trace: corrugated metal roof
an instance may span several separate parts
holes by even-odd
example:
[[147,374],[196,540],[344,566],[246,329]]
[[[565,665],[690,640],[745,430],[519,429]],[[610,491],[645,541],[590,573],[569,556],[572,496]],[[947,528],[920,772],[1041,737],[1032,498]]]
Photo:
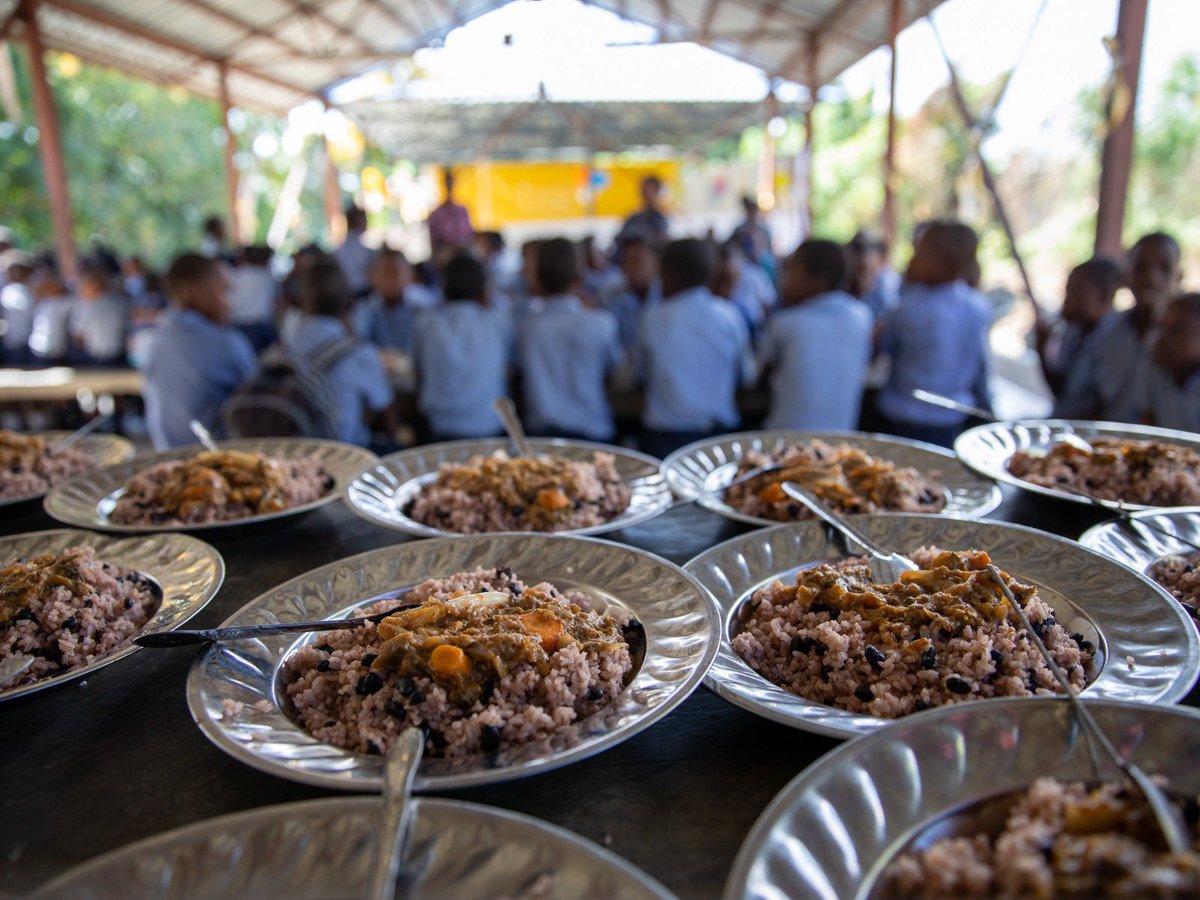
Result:
[[[37,12],[45,44],[92,61],[214,97],[219,91],[219,67],[226,68],[231,98],[236,105],[282,110],[312,97],[384,60],[400,58],[445,36],[453,28],[505,4],[504,0],[189,0],[38,0]],[[695,41],[790,81],[826,83],[887,40],[891,0],[584,0],[594,5],[658,28],[663,41]],[[942,0],[903,0],[905,25],[925,15]],[[0,0],[0,20],[7,20],[18,0]],[[810,46],[819,45],[814,66]]]

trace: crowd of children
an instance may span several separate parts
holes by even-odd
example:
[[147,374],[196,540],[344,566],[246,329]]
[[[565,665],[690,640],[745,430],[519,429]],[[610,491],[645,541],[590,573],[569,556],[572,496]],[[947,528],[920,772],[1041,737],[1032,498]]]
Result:
[[[740,428],[739,391],[761,389],[770,397],[764,428],[836,430],[866,427],[947,446],[968,422],[967,414],[922,402],[913,393],[922,389],[988,412],[990,303],[979,291],[978,236],[963,223],[937,219],[917,229],[910,262],[902,274],[889,269],[884,245],[862,233],[846,244],[810,238],[779,262],[770,252],[770,234],[748,205],[747,220],[726,240],[666,237],[664,217],[645,212],[623,229],[611,251],[561,238],[528,242],[510,275],[499,234],[456,235],[432,263],[415,266],[396,250],[366,246],[362,211],[349,209],[347,241],[330,255],[312,246],[297,254],[286,280],[275,280],[267,247],[228,251],[219,226],[206,231],[204,251],[177,257],[161,283],[134,259],[122,267],[106,253],[89,260],[71,293],[46,262],[0,246],[4,363],[136,364],[144,371],[146,426],[157,447],[191,443],[193,417],[219,432],[243,433],[290,416],[295,430],[380,447],[393,445],[399,423],[394,384],[379,350],[402,354],[411,361],[420,420],[406,424],[424,441],[500,434],[495,399],[513,393],[530,433],[602,441],[624,440],[660,457],[690,441]],[[1143,423],[1200,431],[1200,294],[1180,294],[1180,247],[1164,232],[1137,240],[1125,260],[1092,258],[1070,272],[1059,317],[1039,316],[1034,342],[1059,417]],[[643,388],[640,429],[627,434],[609,402],[613,383]],[[891,364],[877,392],[867,390],[867,371],[880,354]],[[1134,305],[1115,310],[1120,288],[1128,286]],[[654,212],[655,184],[648,184],[647,208]]]

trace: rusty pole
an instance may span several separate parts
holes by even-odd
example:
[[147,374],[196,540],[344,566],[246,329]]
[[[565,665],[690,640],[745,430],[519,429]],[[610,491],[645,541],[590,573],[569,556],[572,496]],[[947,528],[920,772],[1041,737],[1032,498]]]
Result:
[[235,164],[235,147],[236,141],[230,122],[231,103],[227,85],[227,73],[226,68],[223,64],[218,66],[219,76],[219,93],[222,116],[222,126],[225,134],[224,161],[225,177],[230,219],[230,235],[234,244],[240,246],[244,240],[240,224],[238,205],[238,174]]
[[806,162],[806,170],[805,213],[807,222],[804,231],[804,237],[810,237],[813,232],[814,221],[813,217],[814,211],[813,197],[815,184],[814,129],[815,111],[818,100],[819,83],[818,68],[818,59],[820,47],[819,38],[817,32],[809,32],[807,40],[807,79],[810,97],[805,113],[805,139],[804,150]]
[[1120,0],[1117,23],[1114,90],[1109,102],[1107,129],[1102,155],[1096,230],[1095,250],[1097,254],[1120,255],[1122,251],[1122,234],[1132,160],[1135,131],[1135,113],[1148,0]]
[[903,0],[892,0],[890,12],[889,31],[889,45],[891,53],[888,114],[887,119],[886,146],[883,164],[884,190],[882,218],[882,230],[887,254],[892,250],[895,238],[895,179],[896,107],[897,85],[897,41],[903,19]]

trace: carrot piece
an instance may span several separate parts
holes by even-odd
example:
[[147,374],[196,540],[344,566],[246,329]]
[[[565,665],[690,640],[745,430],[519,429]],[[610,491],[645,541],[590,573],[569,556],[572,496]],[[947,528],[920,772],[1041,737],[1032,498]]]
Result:
[[770,485],[759,493],[759,498],[766,503],[777,503],[786,500],[787,496],[783,490],[781,484],[777,482]]
[[435,674],[446,677],[451,677],[468,673],[471,667],[470,661],[461,648],[448,644],[443,644],[436,647],[431,654],[430,663]]
[[550,613],[540,610],[523,614],[518,617],[528,631],[539,638],[544,651],[548,653],[554,652],[558,647],[563,631],[561,623]]
[[560,489],[546,488],[539,490],[536,499],[536,503],[543,508],[554,511],[563,509],[570,505],[570,501],[566,494]]

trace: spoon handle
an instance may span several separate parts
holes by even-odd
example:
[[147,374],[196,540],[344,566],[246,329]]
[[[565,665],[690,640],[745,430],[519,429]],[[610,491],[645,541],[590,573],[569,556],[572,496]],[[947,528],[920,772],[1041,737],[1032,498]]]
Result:
[[220,452],[217,444],[208,429],[197,419],[192,419],[188,425],[200,442],[209,452],[216,453]]
[[531,458],[535,455],[524,431],[512,400],[507,397],[501,397],[495,401],[494,408],[506,432],[520,456]]
[[50,456],[67,449],[94,430],[105,421],[110,418],[110,414],[101,413],[91,419],[81,427],[50,447],[47,452]]
[[378,841],[367,894],[368,900],[394,900],[414,808],[411,792],[413,781],[423,752],[424,734],[420,729],[411,726],[401,734],[389,752],[385,765],[384,792],[378,832]]

